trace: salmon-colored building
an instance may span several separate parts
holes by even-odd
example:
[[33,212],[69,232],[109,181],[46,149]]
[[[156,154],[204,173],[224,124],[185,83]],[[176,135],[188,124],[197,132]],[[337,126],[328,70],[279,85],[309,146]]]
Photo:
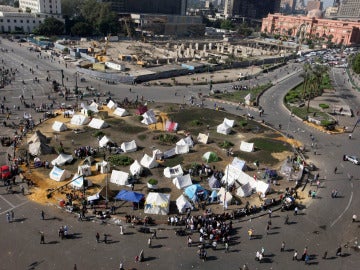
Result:
[[325,40],[329,40],[332,42],[337,44],[350,45],[360,44],[360,21],[351,21],[337,20],[321,19],[321,10],[313,10],[309,12],[308,16],[288,16],[280,14],[270,14],[262,20],[261,32],[271,34],[277,34],[281,35],[302,38],[313,38],[317,37]]

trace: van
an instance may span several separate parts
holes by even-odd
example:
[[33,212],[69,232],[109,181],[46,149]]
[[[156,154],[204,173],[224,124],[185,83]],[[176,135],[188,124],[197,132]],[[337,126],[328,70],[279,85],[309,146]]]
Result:
[[9,179],[12,175],[10,168],[8,165],[4,165],[0,167],[0,174],[1,180],[5,180]]

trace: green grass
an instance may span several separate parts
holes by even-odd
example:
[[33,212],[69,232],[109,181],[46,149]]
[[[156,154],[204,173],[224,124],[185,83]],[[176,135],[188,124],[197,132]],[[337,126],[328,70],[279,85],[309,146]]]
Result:
[[181,155],[177,155],[173,157],[165,160],[164,165],[166,167],[173,167],[179,164],[183,164],[181,163],[184,161],[184,157]]
[[332,120],[333,118],[325,112],[322,112],[321,110],[311,107],[309,107],[309,111],[307,111],[307,106],[299,107],[292,106],[294,107],[287,106],[288,109],[295,115],[304,120],[306,120],[308,116],[313,117],[314,113],[316,114],[316,118],[319,119],[328,120]]
[[116,132],[120,132],[130,134],[137,134],[148,130],[148,128],[144,126],[140,126],[128,124],[126,121],[119,119],[110,119],[106,121],[111,125],[113,131],[114,130]]
[[255,149],[256,149],[272,153],[273,152],[277,153],[280,152],[287,151],[291,149],[290,145],[287,144],[281,141],[269,139],[267,138],[254,138],[249,140],[250,143],[254,143]]
[[238,103],[239,102],[244,102],[244,101],[245,96],[251,93],[251,101],[255,101],[257,96],[262,92],[267,89],[271,87],[272,85],[271,83],[267,83],[269,84],[260,85],[249,90],[245,90],[230,92],[221,94],[217,94],[213,97],[220,99],[234,102]]

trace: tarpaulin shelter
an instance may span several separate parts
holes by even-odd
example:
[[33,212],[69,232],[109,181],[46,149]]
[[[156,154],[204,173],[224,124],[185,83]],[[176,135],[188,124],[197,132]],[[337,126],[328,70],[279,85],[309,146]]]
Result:
[[175,154],[184,154],[189,153],[190,149],[189,150],[189,145],[185,144],[183,145],[176,145],[174,149],[175,149]]
[[136,114],[141,115],[148,111],[148,110],[147,106],[141,105],[137,108]]
[[122,151],[124,151],[126,153],[133,152],[137,151],[137,147],[136,142],[137,141],[133,140],[129,142],[123,142],[120,147],[121,147]]
[[130,165],[129,171],[130,170],[131,175],[135,176],[135,175],[139,176],[142,172],[143,168],[140,163],[136,160]]
[[116,170],[112,170],[111,176],[110,178],[110,182],[119,185],[129,185],[129,173],[128,173],[121,171]]
[[143,121],[142,119],[141,123],[148,125],[156,123],[157,121],[155,114],[153,110],[150,110],[146,111],[143,115],[142,113]]
[[[77,189],[83,189],[84,187],[84,177],[79,175],[80,174],[75,174],[73,178],[71,179],[75,180],[69,183],[71,184],[69,184],[72,188]],[[88,188],[89,187],[92,186],[92,182],[90,180],[86,179],[87,183]]]
[[180,195],[177,199],[176,201],[176,205],[180,214],[181,214],[185,213],[187,209],[189,209],[193,210],[193,205],[188,201],[184,195]]
[[78,125],[79,126],[88,124],[90,121],[90,119],[85,115],[76,114],[75,116],[74,114],[70,121],[70,124],[74,125]]
[[183,138],[176,143],[176,145],[187,145],[190,147],[188,148],[192,148],[194,144],[193,140],[192,140],[191,136],[186,136],[188,137]]
[[219,180],[213,175],[209,178],[208,183],[210,188],[213,189],[219,189],[221,186],[221,184]]
[[101,173],[103,174],[111,172],[110,171],[110,164],[108,162],[104,161],[96,163],[96,170]]
[[139,203],[144,199],[145,195],[141,193],[136,192],[127,190],[121,190],[115,197],[114,199],[117,200],[127,201],[130,202],[137,203],[139,207]]
[[240,150],[244,152],[253,152],[254,150],[254,143],[250,143],[243,141],[241,141]]
[[217,126],[217,133],[218,133],[222,134],[227,135],[231,133],[231,127],[224,123],[221,123],[221,124]]
[[165,126],[165,131],[171,132],[176,131],[178,127],[178,123],[167,120],[166,119]]
[[234,127],[234,125],[235,121],[233,120],[229,120],[231,119],[224,118],[223,123],[224,123],[228,126],[230,127]]
[[157,167],[159,165],[156,160],[155,157],[152,157],[146,154],[145,153],[142,159],[141,158],[140,164],[144,167],[150,169]]
[[36,130],[35,132],[27,141],[28,144],[32,143],[37,142],[47,143],[47,137],[40,132],[42,131]]
[[209,135],[210,134],[207,134],[199,133],[197,137],[197,140],[199,143],[206,144],[208,143]]
[[105,147],[108,145],[106,144],[113,143],[113,142],[110,138],[105,135],[100,139],[99,143],[99,147]]
[[145,204],[144,213],[149,214],[154,214],[167,215],[169,212],[170,198],[170,194],[166,194],[153,192],[149,192],[148,196],[146,197]]
[[201,185],[197,184],[194,184],[190,186],[186,188],[185,187],[184,193],[187,197],[193,201],[201,200],[205,200],[207,197],[207,191]]
[[96,118],[93,118],[88,125],[90,127],[96,129],[102,129],[108,127],[108,125],[104,120]]
[[41,155],[50,154],[54,152],[54,148],[42,142],[38,141],[36,142],[30,143],[28,148],[29,152],[32,156],[36,156]]
[[210,201],[211,203],[214,202],[218,201],[218,194],[216,190],[213,190],[211,194],[210,195]]
[[231,165],[237,168],[242,170],[243,172],[246,168],[246,162],[243,160],[238,159],[240,158],[234,157],[233,161],[232,161]]
[[65,123],[59,121],[55,121],[52,126],[52,129],[55,131],[59,132],[67,130],[67,125],[66,127]]
[[172,181],[175,186],[179,189],[182,189],[192,185],[193,184],[191,178],[190,174],[188,174],[184,175],[175,177]]
[[164,176],[168,178],[173,178],[178,176],[182,176],[183,175],[183,171],[181,165],[179,164],[173,167],[166,167],[164,170]]
[[117,105],[114,101],[110,100],[109,101],[107,104],[107,107],[111,110],[113,110],[117,108]]
[[250,185],[250,183],[248,183],[244,185],[238,187],[237,190],[236,195],[240,197],[248,197],[252,195],[252,190],[253,190]]
[[62,166],[68,163],[71,163],[73,160],[73,156],[71,155],[69,155],[62,153],[60,154],[59,154],[57,158],[51,161],[51,164],[54,166]]
[[220,201],[220,203],[222,203],[226,206],[231,204],[233,197],[231,193],[227,191],[226,190],[224,187],[221,187],[219,191],[217,192],[218,196],[218,198]]
[[69,171],[60,169],[56,166],[54,166],[49,174],[49,176],[52,180],[59,181],[63,181],[70,177],[71,177],[71,173]]
[[129,114],[125,109],[121,108],[118,107],[118,109],[117,107],[113,113],[114,115],[122,117],[129,115]]
[[80,175],[88,176],[92,174],[91,170],[91,166],[87,165],[80,165],[82,166],[78,166],[78,172],[76,172]]
[[214,152],[213,152],[209,151],[211,152],[206,152],[202,157],[202,159],[208,163],[213,162],[215,162],[219,160],[219,159],[216,153]]

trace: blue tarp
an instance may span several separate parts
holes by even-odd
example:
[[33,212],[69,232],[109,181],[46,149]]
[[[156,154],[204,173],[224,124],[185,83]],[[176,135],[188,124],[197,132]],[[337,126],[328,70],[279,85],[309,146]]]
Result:
[[203,199],[206,199],[207,197],[207,192],[202,186],[198,184],[194,184],[186,188],[184,192],[187,197],[192,200],[194,201],[198,200],[196,199],[200,197]]
[[135,192],[126,190],[121,190],[115,197],[116,200],[121,200],[133,202],[138,203],[145,197],[145,195],[140,193]]

